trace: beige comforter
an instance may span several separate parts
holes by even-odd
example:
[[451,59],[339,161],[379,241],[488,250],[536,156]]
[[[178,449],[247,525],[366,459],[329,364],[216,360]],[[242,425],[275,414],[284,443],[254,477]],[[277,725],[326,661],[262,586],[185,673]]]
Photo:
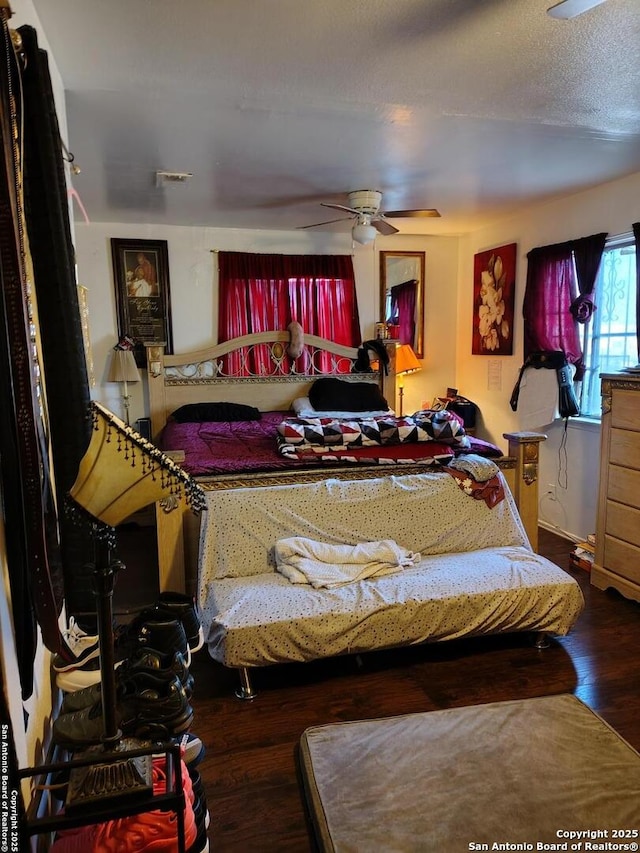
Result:
[[[532,552],[508,488],[505,500],[493,508],[464,494],[447,473],[432,473],[361,481],[331,481],[302,485],[233,490],[207,493],[209,511],[203,517],[200,554],[199,600],[209,653],[227,666],[243,667],[295,661],[466,636],[517,631],[540,631],[566,635],[585,604],[578,584],[566,571]],[[382,533],[422,559],[391,574],[317,590],[309,584],[293,584],[275,569],[274,545],[282,538],[302,536],[337,545],[351,545],[379,539]]]

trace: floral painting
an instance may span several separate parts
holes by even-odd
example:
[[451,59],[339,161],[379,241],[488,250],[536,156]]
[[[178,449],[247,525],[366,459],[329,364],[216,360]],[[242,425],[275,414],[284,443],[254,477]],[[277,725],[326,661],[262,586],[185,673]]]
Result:
[[511,355],[513,351],[513,335],[516,255],[517,245],[514,243],[476,254],[474,258],[474,301],[472,347],[472,355]]

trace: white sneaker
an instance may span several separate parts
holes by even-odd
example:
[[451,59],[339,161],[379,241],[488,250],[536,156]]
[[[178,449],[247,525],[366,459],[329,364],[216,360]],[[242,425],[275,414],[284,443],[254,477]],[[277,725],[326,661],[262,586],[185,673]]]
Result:
[[[100,683],[101,679],[101,672],[100,663],[98,659],[89,661],[88,666],[84,667],[79,666],[65,671],[59,671],[56,675],[56,684],[58,688],[64,692],[74,692],[94,685]],[[123,661],[116,661],[113,669],[117,669]]]
[[53,669],[57,672],[64,672],[81,666],[90,660],[99,656],[99,639],[97,635],[89,635],[76,623],[75,618],[71,615],[68,629],[62,632],[62,636],[66,645],[65,653],[54,654],[52,661]]

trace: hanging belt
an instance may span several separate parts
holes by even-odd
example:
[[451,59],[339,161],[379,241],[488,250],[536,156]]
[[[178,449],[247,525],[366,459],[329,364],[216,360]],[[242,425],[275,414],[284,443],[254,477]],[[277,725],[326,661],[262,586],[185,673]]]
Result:
[[55,510],[47,498],[51,493],[48,482],[49,458],[45,453],[46,441],[37,392],[31,322],[28,312],[28,285],[26,271],[27,252],[22,201],[22,169],[20,145],[21,101],[19,87],[19,71],[8,26],[8,11],[0,8],[2,27],[0,96],[3,161],[0,171],[0,265],[2,280],[2,293],[6,322],[10,359],[15,435],[22,489],[22,512],[24,524],[25,550],[32,598],[45,645],[53,652],[60,650],[61,642],[58,621],[61,603],[55,593],[49,569],[47,539],[55,522]]

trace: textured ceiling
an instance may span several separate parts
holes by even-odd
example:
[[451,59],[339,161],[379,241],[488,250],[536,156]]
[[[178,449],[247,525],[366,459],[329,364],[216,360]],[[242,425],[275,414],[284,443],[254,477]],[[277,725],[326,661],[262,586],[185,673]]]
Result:
[[[319,201],[345,203],[348,190],[380,189],[385,209],[438,207],[441,220],[393,220],[404,233],[452,234],[471,229],[528,204],[572,192],[640,170],[640,0],[611,0],[571,21],[556,21],[545,13],[550,0],[186,0],[32,0],[65,83],[69,129],[68,145],[82,171],[73,182],[92,221],[287,229],[331,219]],[[156,187],[156,170],[193,172],[189,183]]]

